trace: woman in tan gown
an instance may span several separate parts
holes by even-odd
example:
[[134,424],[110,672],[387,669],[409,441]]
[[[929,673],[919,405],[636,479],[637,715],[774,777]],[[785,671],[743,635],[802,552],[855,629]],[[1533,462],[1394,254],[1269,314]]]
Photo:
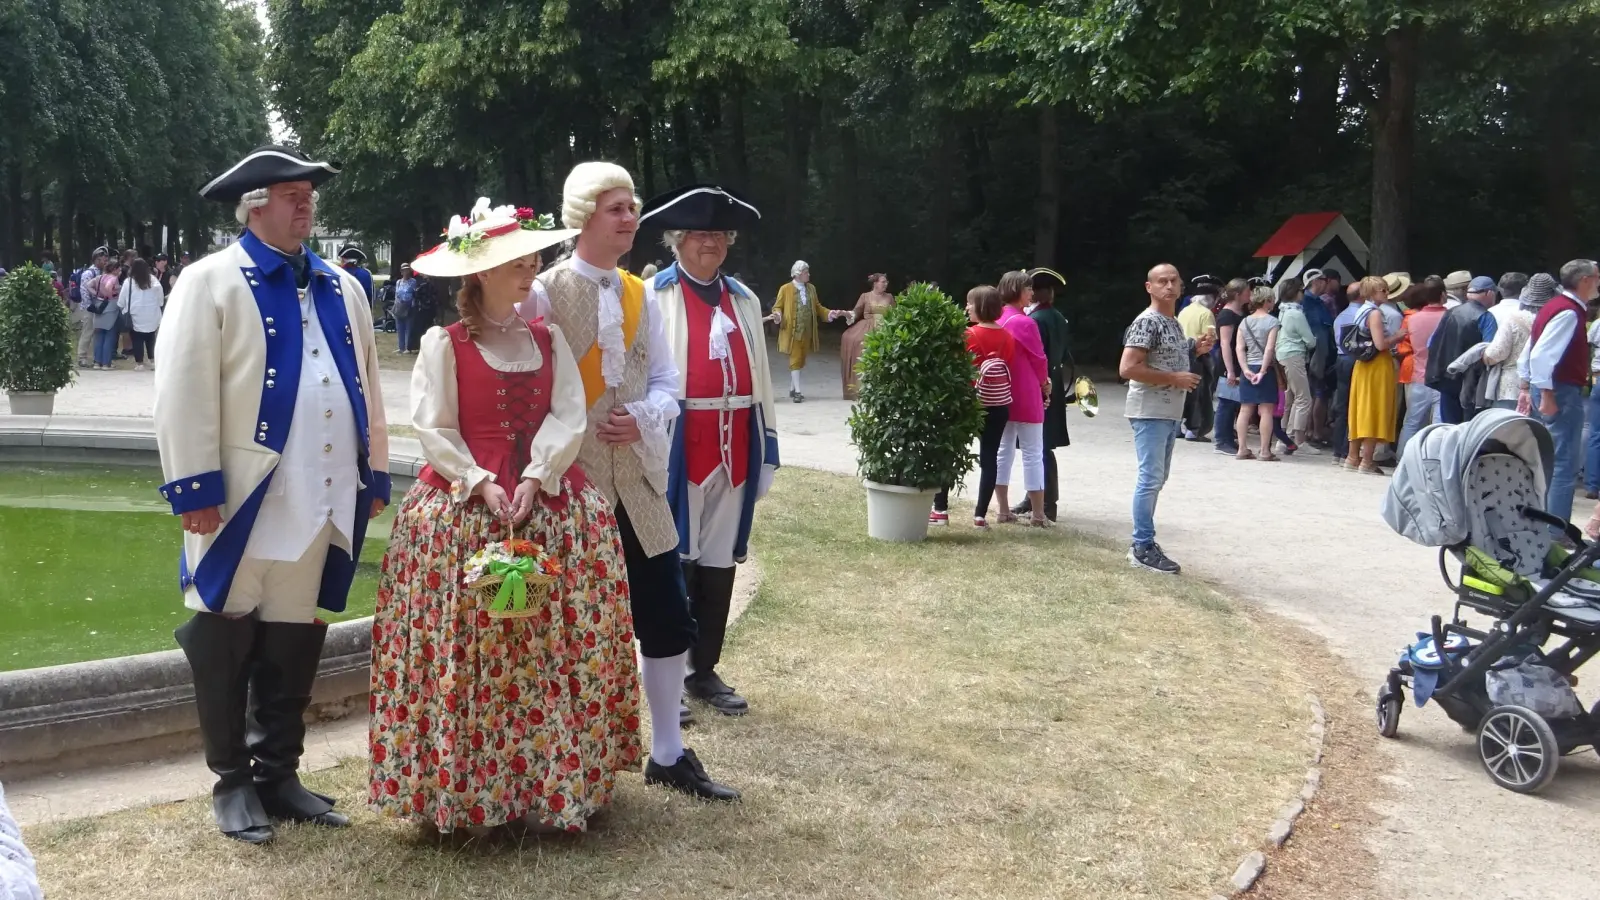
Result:
[[840,350],[844,399],[856,400],[858,386],[855,366],[861,355],[866,335],[876,328],[882,317],[895,302],[893,295],[888,293],[888,277],[880,272],[867,277],[872,290],[862,294],[850,315],[851,324],[842,337]]

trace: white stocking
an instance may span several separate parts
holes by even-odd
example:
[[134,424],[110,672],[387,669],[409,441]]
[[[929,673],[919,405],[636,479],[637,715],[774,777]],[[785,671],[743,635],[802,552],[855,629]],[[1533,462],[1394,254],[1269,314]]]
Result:
[[792,392],[800,393],[800,370],[790,370]]
[[665,658],[642,657],[641,662],[641,675],[651,723],[651,758],[662,766],[672,766],[682,757],[684,749],[678,710],[682,701],[688,652]]

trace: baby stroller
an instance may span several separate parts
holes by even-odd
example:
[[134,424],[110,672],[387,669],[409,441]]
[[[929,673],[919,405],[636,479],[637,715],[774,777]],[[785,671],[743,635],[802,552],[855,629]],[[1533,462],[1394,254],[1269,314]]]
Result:
[[[1586,712],[1573,692],[1573,673],[1600,650],[1600,573],[1591,567],[1600,556],[1600,543],[1586,543],[1577,527],[1543,510],[1554,457],[1552,439],[1542,422],[1495,408],[1461,425],[1432,425],[1414,437],[1394,474],[1382,511],[1387,524],[1420,545],[1440,547],[1440,573],[1456,597],[1449,622],[1437,615],[1402,654],[1377,693],[1377,726],[1383,737],[1395,737],[1408,686],[1418,707],[1431,701],[1476,738],[1478,754],[1490,778],[1504,788],[1525,794],[1541,790],[1554,777],[1560,757],[1587,746],[1600,751],[1600,704]],[[1558,544],[1551,530],[1556,528],[1578,549],[1574,552]],[[1487,627],[1468,625],[1468,613],[1488,617]],[[1459,578],[1451,580],[1451,559],[1458,565]]]

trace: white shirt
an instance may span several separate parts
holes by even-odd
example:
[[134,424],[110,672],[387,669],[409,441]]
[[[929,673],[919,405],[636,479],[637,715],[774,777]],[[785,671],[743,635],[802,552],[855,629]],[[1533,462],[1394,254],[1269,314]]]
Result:
[[131,314],[133,331],[152,334],[158,330],[161,322],[163,301],[165,296],[158,279],[152,274],[149,289],[140,289],[132,277],[124,281],[118,299],[118,305],[121,310]]
[[807,290],[807,285],[796,280],[791,282],[797,291],[797,303],[799,307],[803,308],[809,305],[809,294]]
[[[1552,389],[1556,369],[1578,327],[1578,317],[1572,310],[1563,310],[1551,318],[1547,323],[1537,342],[1530,340],[1519,363],[1519,375],[1533,387],[1541,389]],[[1562,294],[1585,306],[1583,302],[1566,290],[1561,290]]]
[[357,490],[360,484],[358,464],[359,450],[355,417],[308,290],[300,298],[303,338],[301,372],[289,434],[245,549],[246,558],[293,562],[304,556],[312,541],[328,521],[334,525],[333,546],[351,552]]

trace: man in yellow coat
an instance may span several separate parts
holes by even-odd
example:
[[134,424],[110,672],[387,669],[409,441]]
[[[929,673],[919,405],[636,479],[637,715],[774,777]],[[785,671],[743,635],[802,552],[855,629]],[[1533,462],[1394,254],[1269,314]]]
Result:
[[820,325],[846,313],[842,311],[824,310],[820,305],[815,287],[809,284],[810,277],[809,264],[797,260],[791,268],[792,281],[781,288],[776,299],[771,319],[778,324],[778,351],[789,356],[791,388],[789,395],[793,402],[799,403],[804,401],[800,383],[800,372],[805,367],[808,353],[817,350],[820,345]]

